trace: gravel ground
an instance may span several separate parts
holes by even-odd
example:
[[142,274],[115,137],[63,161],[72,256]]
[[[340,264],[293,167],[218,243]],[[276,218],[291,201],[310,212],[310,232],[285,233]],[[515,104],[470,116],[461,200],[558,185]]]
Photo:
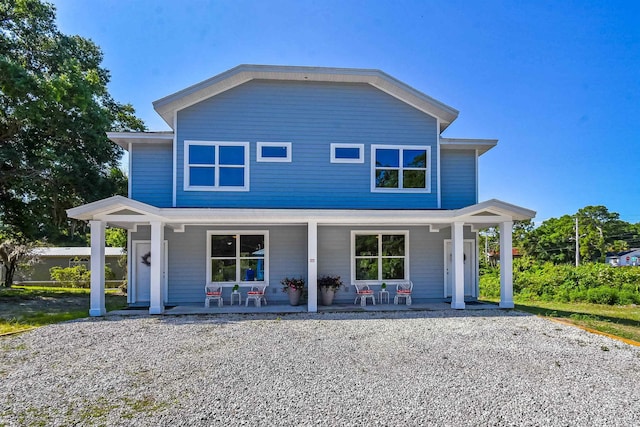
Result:
[[350,313],[215,316],[113,317],[100,320],[88,319],[48,326],[24,334],[0,339],[0,425],[225,425],[420,425],[463,426],[467,425],[618,426],[640,425],[640,348],[522,313],[488,310],[456,312]]

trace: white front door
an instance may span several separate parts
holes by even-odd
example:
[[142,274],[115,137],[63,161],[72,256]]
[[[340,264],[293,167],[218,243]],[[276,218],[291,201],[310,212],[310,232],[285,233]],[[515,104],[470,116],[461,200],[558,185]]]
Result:
[[[151,245],[150,241],[132,241],[133,252],[132,264],[132,282],[130,288],[132,297],[130,302],[135,303],[150,303],[150,263],[151,259],[150,252]],[[168,255],[167,240],[164,243],[164,260],[162,272],[162,278],[163,282],[165,299],[167,294],[167,279],[166,270]]]
[[[475,264],[475,259],[474,240],[465,240],[463,245],[464,261],[464,296],[476,297]],[[445,240],[445,298],[452,296],[452,281],[453,277],[452,270],[452,247],[451,240]]]

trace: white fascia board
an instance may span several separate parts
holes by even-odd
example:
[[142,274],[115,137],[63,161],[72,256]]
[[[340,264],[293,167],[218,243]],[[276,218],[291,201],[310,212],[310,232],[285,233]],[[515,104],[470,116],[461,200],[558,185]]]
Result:
[[[497,200],[492,200],[457,210],[348,210],[326,209],[249,209],[227,208],[158,208],[119,196],[113,197],[67,210],[69,217],[84,220],[98,219],[116,223],[160,221],[173,226],[205,224],[303,224],[316,221],[319,225],[336,224],[352,225],[361,224],[417,225],[440,224],[447,224],[453,221],[464,221],[468,223],[492,223],[533,218],[536,212]],[[116,214],[122,209],[132,210],[140,215]],[[480,215],[487,211],[492,215]]]
[[154,144],[163,143],[167,144],[172,142],[174,137],[173,132],[107,132],[107,136],[110,140],[129,152],[130,148],[130,144]]
[[[112,196],[112,197],[73,208],[67,210],[67,215],[71,218],[82,220],[91,220],[98,216],[102,216],[125,209],[139,213],[141,217],[148,215],[159,217],[158,213],[160,209],[150,205],[121,196]],[[129,217],[135,216],[133,215],[126,215]]]
[[509,218],[512,220],[526,220],[535,217],[536,212],[532,210],[495,199],[491,199],[477,204],[460,209],[456,212],[458,217],[464,217],[468,219],[472,222],[476,217],[472,216],[484,212],[496,213],[496,217],[502,217]]
[[441,148],[444,150],[477,150],[479,156],[483,154],[497,145],[498,141],[497,139],[479,139],[457,138],[446,138],[440,138]]
[[380,70],[372,69],[363,69],[316,67],[249,65],[244,64],[211,78],[153,102],[154,108],[169,126],[173,126],[173,113],[183,109],[254,79],[275,80],[351,83],[366,83],[418,109],[431,116],[441,118],[441,133],[458,115],[458,111],[451,107],[403,83]]

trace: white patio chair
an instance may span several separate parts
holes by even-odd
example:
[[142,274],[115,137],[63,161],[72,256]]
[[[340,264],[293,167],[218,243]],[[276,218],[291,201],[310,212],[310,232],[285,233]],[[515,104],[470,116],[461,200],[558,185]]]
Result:
[[400,298],[404,298],[404,302],[408,305],[412,305],[412,300],[411,296],[412,292],[413,284],[410,280],[406,282],[402,282],[397,284],[396,289],[396,294],[394,298],[394,304],[398,304]]
[[218,307],[223,307],[222,289],[222,285],[205,285],[205,307],[210,307],[210,300],[218,300]]
[[256,307],[260,307],[262,302],[267,306],[267,301],[265,295],[265,290],[267,285],[253,285],[247,293],[246,306],[248,306],[250,300],[254,301]]
[[375,306],[375,296],[374,291],[370,289],[369,285],[361,284],[353,284],[356,289],[356,297],[354,301],[356,305],[359,298],[361,306],[366,306],[367,299],[371,299],[371,301]]

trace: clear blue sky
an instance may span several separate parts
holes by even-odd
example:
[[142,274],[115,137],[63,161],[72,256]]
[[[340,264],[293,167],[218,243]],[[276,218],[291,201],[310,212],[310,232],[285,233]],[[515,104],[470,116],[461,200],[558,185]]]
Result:
[[480,200],[496,198],[538,211],[536,222],[574,212],[587,205],[605,205],[628,222],[640,222],[640,1],[443,1],[257,0],[200,1],[130,0],[55,0],[59,27],[63,32],[88,37],[100,46],[105,54],[104,66],[111,71],[110,93],[120,102],[131,103],[151,131],[169,129],[152,108],[151,102],[243,63],[368,68],[380,69],[421,91],[461,111],[457,120],[443,133],[446,137],[496,138],[500,144],[480,158]]

